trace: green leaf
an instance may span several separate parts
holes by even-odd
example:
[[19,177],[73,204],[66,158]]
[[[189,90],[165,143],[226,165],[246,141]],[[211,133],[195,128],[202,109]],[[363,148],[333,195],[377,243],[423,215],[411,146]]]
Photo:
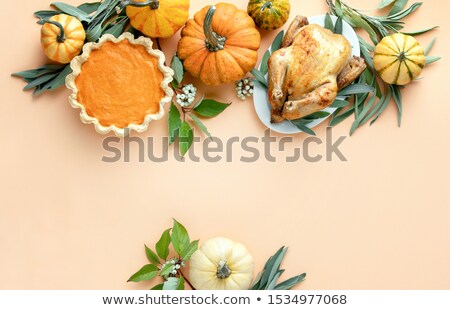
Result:
[[378,5],[378,9],[382,9],[390,5],[395,1],[397,0],[382,0],[380,4]]
[[313,120],[320,119],[326,117],[327,117],[331,114],[329,112],[323,111],[318,111],[304,117],[302,118],[308,120]]
[[280,49],[281,47],[282,42],[284,37],[284,30],[282,30],[282,31],[278,33],[273,42],[271,46],[271,50],[272,54],[276,51]]
[[81,21],[87,22],[91,21],[91,17],[87,13],[80,9],[71,5],[60,2],[55,2],[51,4],[51,5],[62,11],[62,12],[77,18]]
[[293,121],[289,121],[294,125],[300,130],[306,133],[307,134],[315,136],[316,135],[314,131],[306,125],[300,120],[291,120]]
[[168,121],[169,140],[169,144],[172,144],[176,139],[179,133],[179,130],[181,126],[182,121],[181,120],[181,116],[179,110],[176,105],[172,102],[171,105],[169,112]]
[[202,100],[201,104],[197,106],[194,110],[197,114],[203,117],[214,117],[220,114],[232,104],[229,104],[223,103],[210,99],[204,99],[206,100]]
[[333,32],[336,34],[342,34],[343,32],[343,21],[341,17],[338,17],[338,18],[335,25]]
[[156,251],[158,255],[161,259],[166,260],[169,254],[169,245],[171,241],[171,238],[170,233],[171,229],[166,229],[168,230],[164,231],[159,241],[157,242],[156,247]]
[[339,99],[336,99],[333,103],[333,104],[329,106],[332,108],[337,108],[346,107],[349,103],[348,101]]
[[409,0],[396,0],[390,11],[388,15],[390,16],[398,13],[402,11],[405,7],[408,1]]
[[426,65],[428,65],[438,61],[442,58],[441,57],[435,56],[426,56]]
[[198,246],[199,242],[200,241],[196,240],[192,242],[191,242],[187,248],[181,253],[181,257],[186,261],[190,259],[193,254],[194,253],[198,250]]
[[288,249],[287,247],[284,247],[280,254],[274,259],[269,276],[269,283],[271,282],[280,270],[279,270],[281,263],[283,260],[285,256]]
[[23,90],[29,90],[34,88],[50,80],[51,80],[59,75],[59,73],[49,73],[51,74],[46,74],[35,79],[23,88]]
[[102,33],[102,35],[105,34],[110,34],[117,38],[118,37],[123,33],[125,28],[127,25],[128,19],[125,19],[125,22],[123,21],[120,22],[115,24]]
[[265,76],[262,72],[255,68],[256,69],[251,70],[252,75],[256,78],[256,81],[260,83],[263,87],[268,88],[268,85]]
[[[406,17],[412,13],[420,7],[423,3],[419,2],[421,3],[415,3],[410,7],[407,9],[402,11],[396,12],[391,11],[389,15],[389,19],[398,20],[400,20]],[[396,1],[403,5],[403,2],[407,2],[407,0],[398,0]],[[403,9],[404,5],[403,7],[399,10]]]
[[55,10],[41,10],[43,11],[38,11],[33,14],[38,18],[42,20],[47,20],[52,17],[61,13],[61,11]]
[[151,290],[163,290],[163,283],[155,285],[153,288],[149,289]]
[[182,256],[183,254],[190,245],[190,239],[187,231],[184,226],[174,219],[173,222],[174,220],[172,231],[172,244],[174,249],[178,255]]
[[145,245],[146,257],[147,255],[148,260],[152,263],[156,265],[160,264],[160,261],[157,255],[149,248]]
[[260,65],[260,69],[259,69],[261,73],[265,76],[268,72],[268,62],[271,55],[270,51],[266,51],[266,52],[263,57]]
[[435,43],[437,39],[437,37],[435,37],[425,49],[425,55],[428,55],[435,44]]
[[185,280],[183,276],[181,274],[179,280],[179,286],[178,284],[177,290],[184,290],[185,288]]
[[334,32],[334,24],[330,15],[330,14],[327,13],[325,16],[325,18],[324,27],[329,30],[333,32]]
[[303,274],[293,277],[275,286],[275,290],[289,290],[304,280],[306,276],[306,273],[303,273]]
[[86,13],[86,14],[90,14],[95,12],[100,7],[101,3],[102,2],[96,2],[92,3],[85,3],[78,6],[78,10],[79,9]]
[[193,114],[189,114],[189,115],[192,119],[196,125],[207,137],[211,138],[211,135],[208,130],[206,126],[202,123],[200,119]]
[[403,34],[414,36],[426,33],[435,29],[439,28],[439,26],[433,26],[435,27],[431,27],[423,29],[418,31],[410,32],[403,32]]
[[148,264],[143,267],[137,272],[132,276],[130,278],[127,282],[138,282],[145,281],[149,280],[153,278],[157,275],[159,271],[158,267],[152,264]]
[[102,25],[100,24],[98,25],[97,25],[91,29],[88,29],[86,32],[86,37],[89,42],[95,42],[101,37],[102,33]]
[[355,94],[374,93],[374,88],[366,84],[352,84],[343,89],[338,93],[338,96],[347,96]]
[[160,276],[168,276],[173,270],[173,268],[175,264],[173,263],[168,263],[166,264],[165,264],[161,271]]
[[352,115],[354,111],[354,107],[352,108],[351,108],[341,114],[338,114],[339,110],[338,110],[334,113],[332,118],[330,121],[330,126],[335,126],[340,123],[346,119],[351,115]]
[[181,124],[180,129],[179,138],[180,138],[179,142],[181,154],[183,157],[186,154],[192,145],[193,141],[193,133],[192,129],[187,121],[185,121]]
[[398,124],[399,128],[401,126],[402,114],[402,95],[399,87],[395,85],[390,85],[391,89],[392,89],[392,93],[394,100],[396,103],[398,111]]
[[170,277],[164,282],[163,286],[163,290],[177,290],[180,284],[180,279],[179,279],[175,277]]
[[[375,102],[377,97],[374,95],[372,95],[360,113],[354,113],[358,115],[357,116],[353,124],[352,125],[350,132],[350,136],[351,135],[356,131],[356,129],[360,127],[361,123],[364,118],[369,112]],[[359,102],[356,102],[355,105],[355,110],[356,112],[356,107],[358,107]],[[365,100],[365,99],[366,98],[362,99]]]
[[184,76],[184,69],[183,64],[180,58],[175,54],[172,59],[171,66],[171,67],[174,71],[174,78],[179,85],[183,80]]

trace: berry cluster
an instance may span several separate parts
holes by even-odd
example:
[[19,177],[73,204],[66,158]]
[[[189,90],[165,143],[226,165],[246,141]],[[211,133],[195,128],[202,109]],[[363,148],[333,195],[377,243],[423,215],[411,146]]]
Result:
[[161,270],[164,269],[165,266],[169,264],[172,265],[172,269],[167,277],[177,275],[179,269],[183,267],[185,267],[186,263],[185,262],[181,260],[181,261],[176,258],[173,258],[169,260],[162,264],[161,269]]
[[237,96],[241,99],[245,101],[246,97],[250,97],[253,95],[254,89],[254,83],[253,79],[249,78],[245,78],[236,82],[236,88]]
[[182,88],[182,92],[181,94],[177,94],[176,98],[177,98],[176,102],[182,107],[187,107],[191,105],[194,101],[196,96],[197,89],[191,84],[187,85]]

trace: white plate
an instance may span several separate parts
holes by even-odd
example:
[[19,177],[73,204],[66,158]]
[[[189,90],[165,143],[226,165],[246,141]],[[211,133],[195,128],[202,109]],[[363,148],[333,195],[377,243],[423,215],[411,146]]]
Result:
[[[270,122],[271,108],[268,98],[267,89],[255,82],[254,101],[255,109],[260,120],[269,128],[277,132],[287,134],[293,134],[303,132],[290,122],[288,120],[281,123],[273,124]],[[343,34],[348,40],[352,47],[352,54],[355,56],[360,56],[360,47],[357,35],[351,26],[343,20]],[[324,26],[325,19],[325,15],[321,15],[308,18],[309,23]],[[313,128],[321,123],[329,117],[329,116],[316,120],[307,125],[309,128]],[[322,111],[333,113],[337,108],[327,108]],[[335,16],[331,16],[335,24],[337,19]]]

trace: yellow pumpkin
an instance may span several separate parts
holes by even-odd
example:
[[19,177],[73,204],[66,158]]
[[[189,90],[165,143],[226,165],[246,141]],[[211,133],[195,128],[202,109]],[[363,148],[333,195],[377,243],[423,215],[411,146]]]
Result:
[[153,38],[167,38],[173,35],[187,22],[189,15],[190,0],[149,0],[136,0],[134,1],[124,1],[127,6],[126,12],[132,26],[147,36]]
[[419,77],[426,63],[426,59],[423,48],[415,38],[411,36],[399,33],[397,33],[386,37],[376,46],[374,56],[374,64],[375,68],[383,80],[388,84],[405,85]]
[[248,14],[252,17],[257,25],[261,28],[265,30],[272,30],[277,29],[281,27],[286,23],[289,18],[290,10],[290,4],[289,0],[250,0],[248,6],[247,10]]
[[245,290],[249,288],[252,282],[254,266],[253,258],[246,249],[244,245],[222,237],[218,237],[206,241],[192,256],[190,260],[189,277],[190,281],[195,288],[199,290]]
[[70,63],[73,58],[79,55],[85,42],[86,34],[83,25],[77,18],[64,14],[60,14],[52,17],[48,20],[41,22],[45,24],[41,27],[41,44],[45,54],[49,59],[62,64]]
[[181,33],[182,37],[178,45],[178,55],[183,62],[184,68],[195,77],[199,77],[206,85],[215,85],[231,83],[241,79],[251,70],[255,67],[258,57],[257,51],[260,45],[260,35],[252,18],[244,11],[231,4],[220,3],[215,6],[207,6],[195,14],[194,19],[189,20]]

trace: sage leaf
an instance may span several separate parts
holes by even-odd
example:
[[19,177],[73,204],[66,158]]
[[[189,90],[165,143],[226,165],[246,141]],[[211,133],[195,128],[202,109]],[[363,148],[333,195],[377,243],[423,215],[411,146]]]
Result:
[[196,125],[207,137],[211,138],[211,135],[208,130],[206,126],[202,123],[200,119],[193,114],[189,114],[192,119]]
[[184,156],[188,151],[192,145],[193,141],[193,132],[188,122],[185,121],[181,124],[180,129],[179,138],[180,138],[179,142],[181,154],[184,158]]
[[163,290],[163,283],[155,285],[153,288],[149,289],[151,290]]
[[372,93],[374,92],[374,88],[366,84],[352,84],[343,89],[338,93],[338,96],[347,96],[355,94]]
[[52,74],[47,74],[39,77],[35,79],[26,86],[25,86],[23,90],[29,90],[34,88],[39,85],[44,83],[54,78],[60,74],[58,73],[50,73]]
[[293,121],[289,121],[294,125],[300,130],[306,133],[307,134],[315,136],[316,135],[314,131],[306,125],[302,121],[298,120],[291,120]]
[[101,24],[99,24],[97,25],[91,29],[88,29],[86,32],[86,37],[89,42],[95,42],[101,37],[102,33],[102,29],[103,29]]
[[426,56],[426,65],[428,65],[438,61],[442,58],[441,57],[435,56]]
[[80,9],[71,5],[60,2],[55,2],[51,4],[51,5],[62,11],[62,12],[77,18],[81,21],[87,22],[91,21],[91,17],[87,13]]
[[330,113],[325,111],[318,111],[304,117],[302,118],[308,120],[313,120],[320,119],[326,117],[330,115]]
[[336,111],[336,114],[334,114],[329,124],[333,127],[340,123],[346,119],[351,115],[354,113],[354,108],[351,108],[341,114],[339,114],[337,113],[341,111]]
[[268,87],[268,85],[264,74],[257,69],[256,68],[252,70],[251,71],[252,75],[255,77],[256,81],[260,83],[261,85],[267,89]]
[[91,14],[98,10],[98,9],[102,3],[100,2],[96,2],[92,3],[85,3],[78,6],[78,8],[87,14]]
[[382,9],[390,5],[397,0],[382,0],[380,4],[378,5],[378,9]]
[[281,46],[284,36],[284,30],[282,30],[282,31],[278,33],[273,42],[271,46],[271,52],[273,55],[273,53],[281,48]]
[[176,105],[172,102],[171,105],[169,112],[168,121],[169,140],[169,144],[173,144],[177,137],[178,136],[180,127],[182,122],[181,120],[181,116],[179,110]]
[[158,255],[161,259],[166,260],[169,254],[169,245],[171,241],[171,238],[170,233],[171,229],[167,229],[167,230],[163,232],[161,237],[159,241],[156,244],[156,251]]
[[370,123],[370,125],[373,125],[381,115],[387,107],[389,103],[392,96],[392,92],[391,88],[388,88],[387,96],[385,98],[384,102],[380,105],[378,110],[375,114],[374,117]]
[[181,256],[190,245],[190,239],[188,234],[187,231],[184,226],[177,221],[173,220],[174,221],[172,231],[172,243],[173,247],[177,254]]
[[266,51],[266,52],[263,57],[260,66],[260,72],[265,76],[268,72],[268,62],[271,55],[270,51]]
[[338,18],[335,25],[333,32],[336,34],[342,34],[343,32],[343,21],[341,17],[338,17]]
[[52,17],[61,13],[61,11],[53,10],[41,10],[43,11],[38,11],[33,14],[41,20],[47,20]]
[[118,23],[117,23],[102,33],[102,35],[105,34],[110,34],[117,38],[118,37],[123,33],[127,23],[125,22],[120,22]]
[[339,99],[336,99],[333,103],[333,104],[329,106],[332,108],[337,108],[346,107],[349,103],[348,101]]
[[390,16],[398,13],[402,11],[405,7],[408,1],[409,0],[395,0],[395,2],[390,11],[388,15]]
[[196,241],[191,242],[187,248],[182,252],[181,256],[185,261],[189,260],[194,253],[198,250],[199,241],[198,240],[194,240]]
[[424,51],[426,56],[427,55],[428,55],[433,47],[434,47],[435,43],[437,39],[437,37],[435,37],[425,49]]
[[146,257],[147,255],[148,260],[152,263],[156,265],[160,264],[160,261],[157,255],[149,248],[145,245]]
[[[377,96],[373,95],[371,97],[360,113],[355,113],[357,116],[351,127],[350,131],[350,135],[352,135],[361,124],[361,122],[368,113],[374,104],[376,100]],[[357,106],[358,108],[358,103],[356,103],[355,106],[355,111]]]
[[137,272],[133,275],[132,275],[128,281],[129,282],[138,282],[150,280],[156,276],[158,275],[159,269],[158,267],[152,264],[148,264],[143,267]]
[[399,128],[401,126],[402,114],[402,95],[400,90],[398,86],[394,85],[390,85],[391,89],[392,89],[392,93],[394,100],[396,103],[398,111],[398,124]]
[[433,26],[435,27],[431,27],[423,29],[418,31],[410,32],[403,32],[403,34],[414,36],[423,34],[433,30],[439,28],[439,26]]
[[183,81],[184,75],[184,69],[183,64],[180,58],[175,54],[172,59],[171,66],[174,71],[174,77],[178,84],[179,84]]
[[304,281],[305,277],[306,277],[306,273],[303,273],[303,274],[293,277],[275,286],[274,290],[290,290],[297,285],[303,281]]
[[180,279],[175,277],[170,277],[164,282],[163,286],[163,290],[177,290],[177,287],[178,289],[180,283]]
[[[398,12],[395,13],[393,12],[389,14],[389,19],[398,20],[402,19],[406,17],[412,13],[420,7],[423,3],[419,2],[420,3],[415,3],[408,8],[408,9]],[[407,2],[406,0],[405,0],[396,0],[401,2],[398,3]]]
[[329,30],[333,32],[334,32],[334,24],[330,15],[327,13],[325,16],[325,18],[324,27]]
[[205,99],[192,111],[194,111],[199,115],[203,117],[214,117],[220,114],[232,104],[229,104],[223,103],[210,99]]
[[70,65],[66,65],[62,71],[59,74],[52,82],[52,84],[50,88],[52,90],[54,90],[64,85],[67,76],[72,73],[72,67],[71,69]]

